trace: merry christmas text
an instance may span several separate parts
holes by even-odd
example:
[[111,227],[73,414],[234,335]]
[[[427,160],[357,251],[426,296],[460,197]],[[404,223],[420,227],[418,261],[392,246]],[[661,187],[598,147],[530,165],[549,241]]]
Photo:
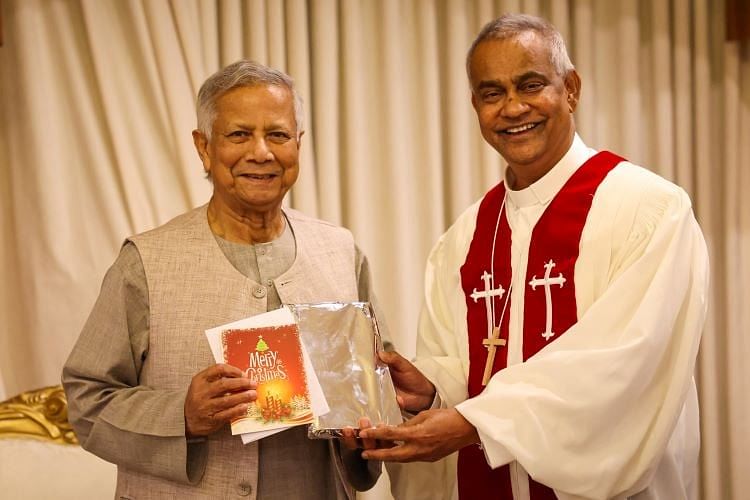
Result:
[[249,353],[249,358],[248,367],[245,372],[248,377],[259,382],[263,382],[276,379],[287,379],[287,374],[283,362],[280,358],[277,351],[268,350],[263,352],[255,352]]

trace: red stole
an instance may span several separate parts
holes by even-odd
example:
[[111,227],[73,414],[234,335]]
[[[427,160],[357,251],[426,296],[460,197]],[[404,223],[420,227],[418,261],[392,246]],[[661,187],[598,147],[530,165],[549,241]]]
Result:
[[[553,199],[533,229],[530,244],[524,291],[523,355],[525,361],[563,334],[577,321],[574,270],[579,253],[580,238],[597,188],[609,172],[623,159],[607,151],[597,154],[579,167]],[[466,259],[460,270],[462,288],[466,297],[469,350],[469,369],[468,392],[470,398],[479,395],[484,389],[481,383],[488,352],[482,341],[488,335],[485,299],[479,296],[485,289],[484,272],[490,273],[493,239],[500,209],[505,195],[505,187],[502,182],[486,194],[479,206],[475,231]],[[488,466],[483,452],[476,445],[460,449],[458,464],[459,495],[461,499],[513,499],[508,464],[493,470]],[[511,281],[511,231],[504,212],[498,227],[494,262],[495,288],[502,287],[505,291],[502,296],[495,295],[489,300],[494,300],[495,325],[499,321]],[[531,500],[556,500],[553,490],[530,479]],[[507,347],[499,347],[496,353],[492,373],[507,367]],[[500,338],[507,340],[511,304],[509,299],[500,329]],[[547,319],[547,293],[551,296],[551,323]]]

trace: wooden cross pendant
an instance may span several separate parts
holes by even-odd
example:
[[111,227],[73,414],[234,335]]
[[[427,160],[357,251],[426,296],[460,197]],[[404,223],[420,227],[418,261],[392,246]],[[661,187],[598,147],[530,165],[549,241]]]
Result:
[[486,363],[482,381],[482,386],[486,386],[490,379],[492,374],[492,370],[496,353],[497,347],[506,345],[506,341],[499,338],[500,332],[499,327],[494,327],[492,338],[486,338],[481,342],[488,348],[488,357]]

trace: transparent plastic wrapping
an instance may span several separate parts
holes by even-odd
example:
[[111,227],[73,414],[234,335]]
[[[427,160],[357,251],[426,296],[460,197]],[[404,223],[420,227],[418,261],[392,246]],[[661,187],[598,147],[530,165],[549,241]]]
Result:
[[367,302],[329,303],[287,305],[297,320],[301,339],[309,355],[330,409],[329,413],[318,417],[308,430],[308,437],[325,439],[341,437],[343,427],[351,427],[357,430],[360,417],[368,417],[373,424],[384,423],[394,425],[401,423],[402,419],[388,367],[377,357],[377,352],[384,348],[371,305]]

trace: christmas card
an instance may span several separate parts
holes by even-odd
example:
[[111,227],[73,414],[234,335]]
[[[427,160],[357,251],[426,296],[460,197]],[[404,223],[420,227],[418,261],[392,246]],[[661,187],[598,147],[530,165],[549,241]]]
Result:
[[242,434],[242,441],[247,443],[297,425],[310,424],[314,418],[327,412],[328,408],[316,377],[299,336],[299,331],[294,318],[286,308],[281,309],[217,327],[206,331],[216,362],[223,362],[238,367],[258,383],[256,400],[249,405],[246,415],[231,422],[232,434]]

